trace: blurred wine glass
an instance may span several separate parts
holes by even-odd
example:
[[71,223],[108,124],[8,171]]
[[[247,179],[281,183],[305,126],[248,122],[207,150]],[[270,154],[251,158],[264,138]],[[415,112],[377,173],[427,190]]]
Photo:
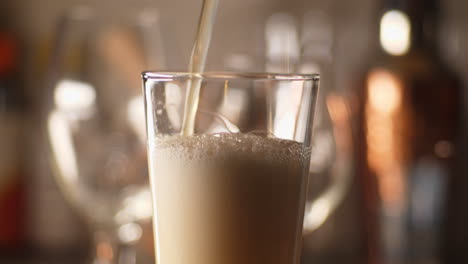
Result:
[[116,263],[136,263],[136,256],[132,246],[139,241],[142,235],[141,221],[150,221],[152,215],[151,198],[148,184],[144,111],[144,105],[141,92],[140,73],[143,69],[164,67],[164,59],[159,31],[157,14],[152,9],[134,13],[130,12],[124,16],[106,16],[89,7],[79,7],[68,11],[58,23],[50,68],[49,84],[51,91],[48,97],[47,132],[55,178],[66,199],[79,211],[90,224],[93,231],[95,251],[93,263],[99,264]]
[[[307,235],[322,226],[329,217],[341,203],[348,191],[352,179],[353,149],[353,140],[348,99],[334,87],[332,67],[333,63],[333,27],[331,19],[326,13],[319,10],[310,10],[302,15],[301,20],[291,13],[286,12],[274,13],[267,19],[265,28],[266,52],[265,68],[268,72],[286,72],[317,73],[321,74],[321,90],[318,98],[315,119],[310,169],[311,181],[309,187],[304,220],[304,235]],[[281,96],[294,96],[291,94],[284,94]]]

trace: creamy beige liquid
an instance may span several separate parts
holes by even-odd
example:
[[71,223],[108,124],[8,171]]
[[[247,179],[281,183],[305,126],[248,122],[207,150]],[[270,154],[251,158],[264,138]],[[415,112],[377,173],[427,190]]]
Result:
[[302,225],[303,189],[305,185],[307,166],[310,156],[310,149],[299,143],[292,141],[268,138],[247,134],[220,134],[214,135],[175,136],[156,141],[150,152],[150,173],[152,182],[155,217],[154,221],[157,259],[157,264],[297,264],[297,245],[299,230]]
[[[216,16],[219,0],[204,0],[195,42],[190,59],[189,66],[189,73],[200,74],[204,72],[205,65]],[[185,107],[182,128],[182,134],[186,136],[193,134],[196,114],[198,107],[199,96],[202,82],[202,78],[191,78],[188,82]]]

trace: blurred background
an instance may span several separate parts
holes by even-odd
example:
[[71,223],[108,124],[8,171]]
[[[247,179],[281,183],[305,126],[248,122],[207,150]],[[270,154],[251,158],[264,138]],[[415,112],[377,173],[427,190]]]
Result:
[[[303,263],[468,263],[468,164],[468,146],[464,135],[467,131],[468,37],[468,2],[463,0],[355,0],[349,1],[291,0],[221,0],[206,70],[294,72],[320,72],[322,78],[309,193],[311,201],[329,185],[335,186],[328,203],[312,206],[304,233]],[[0,263],[153,263],[153,248],[144,151],[141,131],[140,71],[146,69],[186,70],[190,55],[202,1],[164,0],[80,0],[1,0],[0,5]],[[113,175],[96,181],[92,175]],[[93,117],[98,112],[103,120]]]

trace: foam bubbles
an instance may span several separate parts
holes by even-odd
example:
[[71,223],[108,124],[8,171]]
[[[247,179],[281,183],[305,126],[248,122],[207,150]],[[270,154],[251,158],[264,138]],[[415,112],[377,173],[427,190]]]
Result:
[[245,157],[256,160],[263,160],[271,162],[280,162],[303,161],[310,158],[310,148],[298,142],[288,140],[273,138],[269,138],[255,134],[225,133],[218,134],[185,136],[176,136],[164,138],[156,141],[153,151],[154,158],[159,158],[192,161],[202,160],[206,161],[211,160],[227,160],[231,156]]

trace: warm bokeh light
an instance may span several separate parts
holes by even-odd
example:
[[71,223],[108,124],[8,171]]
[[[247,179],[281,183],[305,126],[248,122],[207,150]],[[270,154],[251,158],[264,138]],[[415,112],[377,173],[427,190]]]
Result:
[[384,203],[394,209],[400,209],[403,205],[403,200],[405,189],[405,182],[403,178],[403,163],[404,165],[403,154],[399,147],[402,135],[399,131],[405,119],[401,116],[402,96],[403,86],[400,80],[395,77],[391,72],[379,69],[377,69],[370,73],[367,82],[368,103],[365,106],[365,127],[367,131],[366,142],[367,140],[368,153],[367,157],[370,167],[375,173],[377,177],[379,185],[379,193]]
[[109,243],[101,242],[99,243],[98,243],[96,248],[97,250],[96,254],[100,260],[106,260],[110,262],[113,261],[114,257],[114,252],[111,245]]
[[448,141],[442,140],[435,144],[434,151],[435,155],[441,158],[449,158],[453,153],[453,149],[454,147],[452,143]]
[[411,25],[408,16],[404,13],[398,10],[390,10],[385,13],[382,17],[380,24],[380,42],[383,49],[388,53],[392,55],[402,55],[408,52],[410,45]]
[[369,102],[375,109],[382,113],[390,114],[400,105],[401,101],[401,91],[398,89],[401,89],[399,82],[392,74],[386,71],[382,70],[376,70],[371,74],[369,76],[368,83],[369,91],[368,89]]

